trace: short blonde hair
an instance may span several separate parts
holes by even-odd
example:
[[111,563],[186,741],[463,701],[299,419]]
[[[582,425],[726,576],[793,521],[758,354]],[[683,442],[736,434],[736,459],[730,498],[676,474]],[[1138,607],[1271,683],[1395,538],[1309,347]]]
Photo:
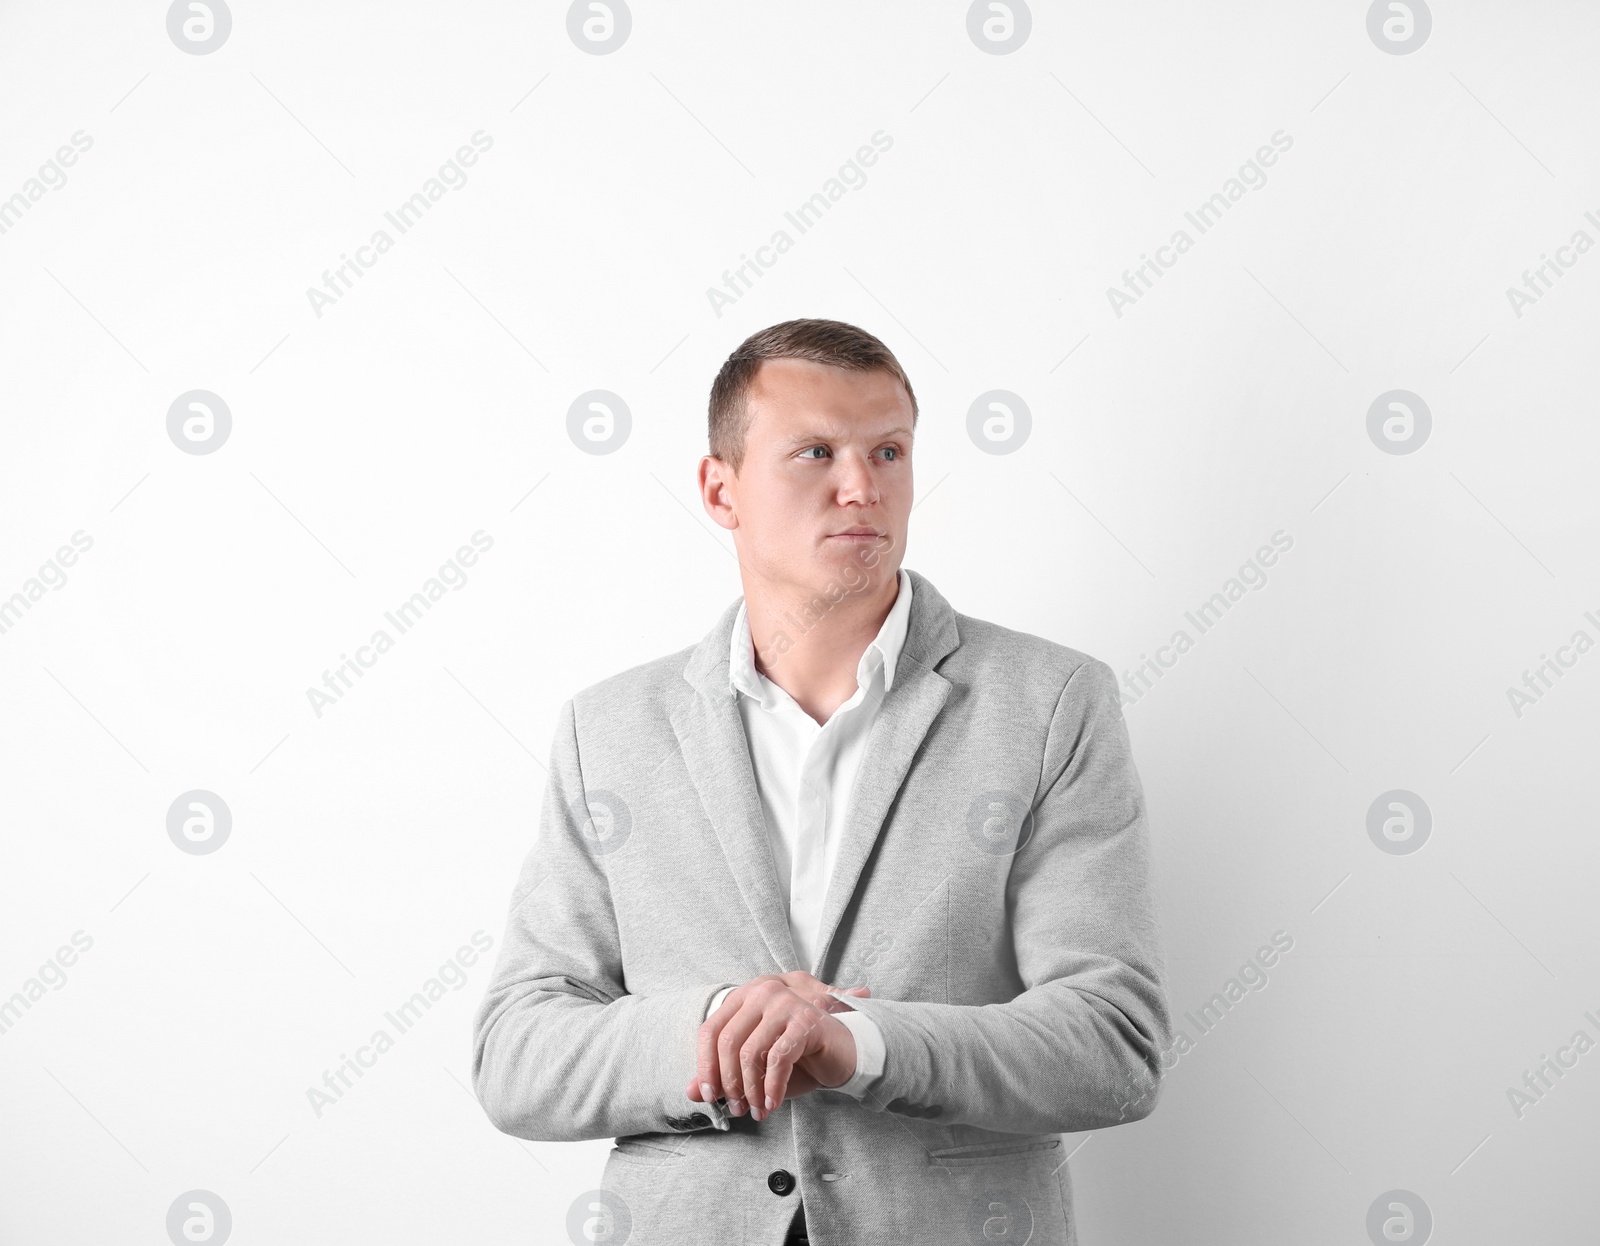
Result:
[[856,371],[884,371],[896,378],[904,388],[911,403],[914,427],[918,411],[914,391],[900,362],[880,339],[854,325],[826,319],[796,319],[777,324],[752,334],[726,359],[711,387],[708,417],[709,453],[729,464],[737,474],[742,465],[751,418],[748,408],[748,391],[762,363],[768,359],[796,358]]

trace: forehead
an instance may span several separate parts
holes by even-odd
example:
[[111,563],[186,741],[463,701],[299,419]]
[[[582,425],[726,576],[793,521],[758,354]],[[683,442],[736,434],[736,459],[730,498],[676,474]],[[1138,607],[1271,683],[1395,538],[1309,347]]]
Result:
[[858,371],[797,359],[764,360],[751,382],[747,405],[751,419],[750,430],[777,435],[801,429],[817,433],[851,434],[882,433],[901,426],[909,436],[913,425],[910,398],[897,378],[886,370]]

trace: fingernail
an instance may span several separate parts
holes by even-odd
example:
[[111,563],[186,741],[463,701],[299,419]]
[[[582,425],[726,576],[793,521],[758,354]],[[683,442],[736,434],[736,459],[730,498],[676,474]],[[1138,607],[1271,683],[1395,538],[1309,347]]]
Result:
[[765,1100],[765,1109],[770,1112],[774,1107],[773,1099],[769,1094]]
[[762,1109],[756,1107],[752,1109],[752,1117],[759,1123],[763,1118],[763,1114]]
[[713,1101],[713,1093],[712,1088],[709,1083],[702,1082],[700,1088],[702,1092],[703,1101],[709,1103]]

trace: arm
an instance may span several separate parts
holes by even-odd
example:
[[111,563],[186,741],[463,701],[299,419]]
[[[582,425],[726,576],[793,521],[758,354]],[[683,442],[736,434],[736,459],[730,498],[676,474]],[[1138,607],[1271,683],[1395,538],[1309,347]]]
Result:
[[975,1006],[862,998],[851,1003],[880,1025],[886,1050],[883,1073],[863,1102],[867,1108],[1008,1132],[1070,1132],[1108,1126],[1149,1115],[1160,1092],[1160,1052],[1170,1044],[1171,1022],[1164,984],[1164,954],[1154,907],[1144,795],[1133,761],[1114,674],[1103,662],[1091,659],[1072,672],[1059,698],[1047,736],[1039,796],[1033,807],[1033,833],[1013,856],[1007,892],[1016,962],[1025,990],[1009,1002]]
[[553,747],[538,836],[521,869],[494,973],[474,1019],[473,1087],[489,1118],[501,1131],[531,1140],[570,1141],[658,1131],[729,1127],[725,1108],[690,1101],[683,1092],[683,1071],[693,1066],[697,1033],[708,1002],[725,983],[707,981],[648,996],[627,994],[605,857],[584,834],[586,799],[578,752],[573,703],[562,707]]

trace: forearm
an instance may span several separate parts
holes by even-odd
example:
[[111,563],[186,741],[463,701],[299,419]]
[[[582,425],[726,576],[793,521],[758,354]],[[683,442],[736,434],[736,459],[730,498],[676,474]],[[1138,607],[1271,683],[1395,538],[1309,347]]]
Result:
[[1006,895],[1015,973],[1025,989],[1005,1002],[958,1004],[862,998],[852,1002],[879,1024],[885,1047],[884,1069],[863,1101],[871,1109],[1012,1133],[1070,1132],[1110,1126],[1147,1116],[1155,1107],[1160,1088],[1161,1054],[1172,1040],[1142,787],[1134,767],[1114,674],[1103,662],[1090,659],[1074,670],[1058,699],[1042,762],[1040,792],[1032,806],[1032,834],[1012,853]]
[[707,1002],[726,982],[714,981],[648,994],[629,993],[603,856],[593,850],[572,703],[562,706],[552,750],[538,838],[522,864],[495,970],[474,1018],[473,1088],[491,1121],[502,1131],[531,1140],[572,1141],[649,1132],[727,1127],[725,1109],[691,1100],[685,1095],[686,1070],[693,1068],[697,1033]]
[[[501,1131],[530,1140],[573,1141],[646,1132],[726,1127],[726,1109],[689,1100],[683,1088],[693,1065],[696,1033],[708,1001],[725,984],[709,983],[651,996],[625,994],[606,1003],[574,992],[571,982],[559,979],[509,984],[489,992],[475,1021],[474,1089],[489,1118]],[[705,1124],[692,1120],[697,1112],[706,1116]]]
[[883,1071],[862,1100],[869,1109],[1013,1133],[1071,1132],[1106,1127],[1141,1118],[1154,1109],[1160,1085],[1159,1038],[1168,1024],[1160,1002],[1124,1000],[1122,1007],[1057,980],[1026,992],[1008,1003],[971,1006],[867,998],[855,1002],[858,1010],[878,1022],[885,1048]]

